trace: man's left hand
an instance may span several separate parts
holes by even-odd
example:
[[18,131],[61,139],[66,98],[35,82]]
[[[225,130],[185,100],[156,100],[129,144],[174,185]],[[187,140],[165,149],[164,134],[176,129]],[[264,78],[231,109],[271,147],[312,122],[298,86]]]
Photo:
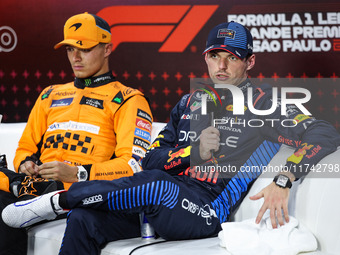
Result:
[[[250,197],[251,200],[257,200],[264,197],[264,202],[256,218],[256,223],[259,224],[263,216],[267,209],[271,210],[270,211],[270,217],[273,228],[277,228],[277,224],[276,217],[280,226],[284,225],[284,221],[288,223],[289,222],[288,209],[289,192],[290,192],[289,188],[282,188],[278,186],[273,182],[263,189],[256,195]],[[283,210],[283,215],[282,213]]]

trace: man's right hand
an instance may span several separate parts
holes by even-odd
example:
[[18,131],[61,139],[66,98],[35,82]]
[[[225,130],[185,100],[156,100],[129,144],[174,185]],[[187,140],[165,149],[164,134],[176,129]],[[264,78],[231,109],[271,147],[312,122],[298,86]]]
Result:
[[201,132],[200,139],[200,146],[199,148],[200,152],[200,156],[202,160],[207,160],[211,158],[212,156],[211,151],[217,151],[219,148],[220,134],[219,130],[211,126],[205,129]]
[[23,173],[29,176],[33,176],[35,177],[37,176],[39,172],[38,165],[37,165],[32,161],[27,161],[20,165],[19,169],[19,173]]

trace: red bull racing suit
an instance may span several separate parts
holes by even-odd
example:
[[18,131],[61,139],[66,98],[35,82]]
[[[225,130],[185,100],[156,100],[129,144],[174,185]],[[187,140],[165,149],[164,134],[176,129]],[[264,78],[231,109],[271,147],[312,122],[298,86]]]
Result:
[[[140,236],[137,214],[144,211],[148,220],[160,236],[168,240],[193,239],[214,236],[221,230],[220,224],[228,220],[262,170],[279,150],[280,144],[284,143],[295,146],[298,153],[301,148],[306,148],[306,154],[301,160],[294,155],[289,158],[286,165],[299,178],[309,171],[293,171],[304,163],[315,164],[324,156],[336,150],[340,143],[340,136],[329,123],[303,115],[297,107],[291,106],[287,115],[281,115],[279,108],[266,118],[282,120],[299,118],[297,125],[289,128],[283,128],[279,122],[265,122],[263,118],[246,111],[242,118],[237,120],[240,124],[231,126],[231,120],[237,124],[236,118],[230,110],[233,103],[231,93],[220,89],[219,94],[222,99],[221,107],[215,110],[214,118],[225,119],[215,126],[220,132],[220,149],[216,152],[213,159],[217,165],[228,167],[233,170],[217,172],[213,160],[203,161],[199,155],[199,135],[201,131],[211,125],[210,116],[200,114],[202,92],[184,96],[171,112],[170,121],[149,148],[142,162],[143,171],[132,176],[104,182],[75,183],[66,194],[67,202],[72,210],[68,217],[68,223],[60,254],[79,254],[90,251],[99,255],[100,248],[107,242],[120,239]],[[247,80],[239,86],[247,99],[248,88],[252,88],[256,109],[270,109],[271,88],[267,86],[256,88]],[[255,128],[246,124],[253,118],[262,119],[264,126]],[[87,233],[78,234],[80,229],[88,229]],[[321,148],[316,152],[309,149]],[[305,144],[312,145],[308,150]],[[89,205],[88,200],[95,201]],[[248,168],[252,171],[241,171]],[[99,231],[101,235],[93,234]],[[91,208],[100,210],[87,210]]]

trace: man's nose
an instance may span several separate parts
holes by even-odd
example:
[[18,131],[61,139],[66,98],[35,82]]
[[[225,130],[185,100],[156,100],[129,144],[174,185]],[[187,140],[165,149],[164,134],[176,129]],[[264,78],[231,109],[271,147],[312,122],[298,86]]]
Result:
[[81,60],[81,55],[79,50],[75,49],[73,52],[72,59],[75,61],[77,61]]
[[220,69],[227,69],[228,65],[227,63],[227,59],[221,58],[218,63],[219,70]]

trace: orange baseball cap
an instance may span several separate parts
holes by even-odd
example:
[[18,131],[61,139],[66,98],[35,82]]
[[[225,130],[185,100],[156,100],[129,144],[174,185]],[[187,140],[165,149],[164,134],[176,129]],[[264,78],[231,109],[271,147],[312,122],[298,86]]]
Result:
[[55,49],[57,49],[63,45],[71,45],[79,48],[86,49],[91,48],[101,43],[111,43],[111,36],[110,27],[106,21],[100,17],[86,12],[84,13],[73,16],[66,21],[64,28],[64,40],[54,46]]

